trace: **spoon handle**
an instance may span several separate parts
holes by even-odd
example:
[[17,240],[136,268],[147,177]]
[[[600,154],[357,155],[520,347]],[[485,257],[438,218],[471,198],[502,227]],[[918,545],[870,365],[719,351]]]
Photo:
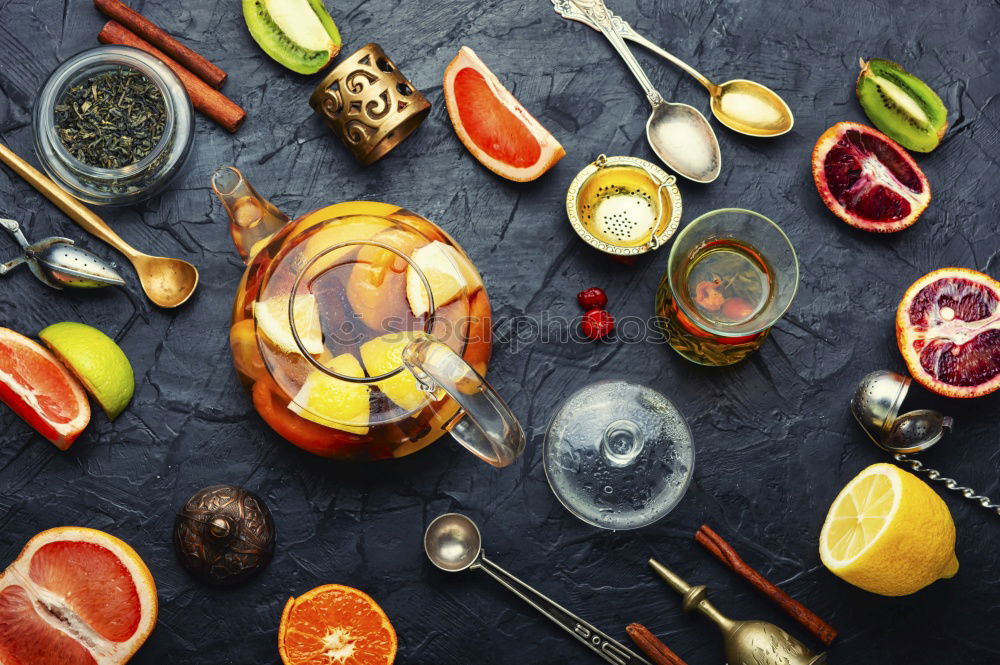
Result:
[[[635,30],[630,23],[608,9],[608,13],[616,32],[623,38],[638,44],[652,51],[670,62],[690,75],[711,92],[716,86],[706,77],[685,62],[646,38]],[[578,10],[571,4],[571,0],[552,0],[556,12],[568,20],[574,20],[595,30],[601,31],[583,12]]]
[[541,593],[482,556],[480,562],[480,568],[509,590],[536,609],[580,642],[584,644],[606,661],[615,665],[651,665],[648,661]]
[[129,258],[134,258],[141,254],[128,244],[109,227],[106,222],[93,212],[11,150],[0,142],[0,160],[42,194],[87,232],[105,242]]
[[573,6],[589,19],[594,26],[602,32],[625,62],[645,92],[650,104],[655,107],[664,103],[664,99],[655,88],[615,27],[611,13],[602,0],[568,0]]

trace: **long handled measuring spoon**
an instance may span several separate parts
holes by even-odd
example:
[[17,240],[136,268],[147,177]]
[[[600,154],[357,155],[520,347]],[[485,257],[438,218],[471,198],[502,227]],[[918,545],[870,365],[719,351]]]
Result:
[[449,512],[434,519],[427,528],[424,538],[424,549],[429,560],[438,568],[447,572],[458,572],[471,569],[480,569],[532,606],[606,661],[615,665],[651,665],[648,661],[490,561],[485,557],[480,533],[474,522],[466,516]]
[[[794,116],[785,101],[771,89],[759,83],[743,79],[731,80],[721,84],[716,84],[686,63],[636,32],[628,22],[608,10],[616,32],[623,38],[641,45],[666,59],[696,79],[709,92],[712,112],[721,123],[736,132],[751,136],[762,137],[778,136],[791,130],[794,124]],[[590,20],[586,14],[576,9],[570,0],[552,0],[556,12],[565,18],[579,22],[596,30],[601,29]]]
[[647,138],[651,147],[661,160],[677,174],[696,182],[706,183],[714,181],[718,177],[721,167],[721,155],[718,141],[710,125],[701,113],[689,105],[667,102],[655,88],[613,24],[612,15],[602,0],[567,0],[602,32],[625,62],[645,92],[652,109],[646,128]]
[[87,232],[105,242],[127,257],[135,269],[145,293],[154,304],[166,308],[176,307],[187,301],[193,293],[198,283],[199,275],[194,265],[180,259],[152,256],[138,251],[122,239],[97,215],[0,142],[0,160],[47,198]]

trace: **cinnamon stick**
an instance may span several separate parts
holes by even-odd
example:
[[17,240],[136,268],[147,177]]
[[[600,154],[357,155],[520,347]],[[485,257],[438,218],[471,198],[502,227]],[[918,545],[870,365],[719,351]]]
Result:
[[702,525],[695,536],[695,540],[703,546],[721,562],[749,582],[808,630],[828,647],[837,636],[837,631],[818,616],[772,583],[745,562],[726,541],[707,525]]
[[207,84],[184,67],[151,44],[115,21],[109,21],[97,36],[101,43],[128,46],[142,50],[162,60],[180,79],[187,91],[193,106],[230,132],[236,132],[246,118],[246,111],[227,97]]
[[151,21],[118,0],[94,0],[95,7],[102,13],[131,31],[139,37],[158,47],[172,58],[215,89],[219,89],[227,79],[227,73],[196,52],[184,45]]
[[626,632],[640,650],[656,665],[686,665],[685,661],[670,649],[644,626],[638,622],[627,625]]

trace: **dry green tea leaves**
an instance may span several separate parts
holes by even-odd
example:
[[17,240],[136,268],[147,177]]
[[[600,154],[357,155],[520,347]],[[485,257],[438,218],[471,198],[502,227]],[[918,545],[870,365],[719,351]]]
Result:
[[166,108],[162,92],[148,77],[133,68],[123,67],[101,73],[69,88],[55,108],[55,123],[61,143],[75,158],[88,165],[101,168],[118,169],[141,161],[155,148],[163,133],[166,117]]

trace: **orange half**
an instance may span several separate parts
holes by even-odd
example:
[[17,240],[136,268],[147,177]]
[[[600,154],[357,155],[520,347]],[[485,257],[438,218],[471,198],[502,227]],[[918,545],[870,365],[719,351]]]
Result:
[[283,611],[278,635],[280,656],[285,665],[390,665],[394,662],[397,649],[396,633],[386,614],[372,598],[360,590],[345,586],[331,584],[318,587],[297,598],[290,598]]
[[460,140],[479,162],[495,173],[512,181],[523,182],[535,180],[548,170],[566,154],[562,146],[520,103],[470,48],[463,46],[445,70],[443,91],[450,119]]

